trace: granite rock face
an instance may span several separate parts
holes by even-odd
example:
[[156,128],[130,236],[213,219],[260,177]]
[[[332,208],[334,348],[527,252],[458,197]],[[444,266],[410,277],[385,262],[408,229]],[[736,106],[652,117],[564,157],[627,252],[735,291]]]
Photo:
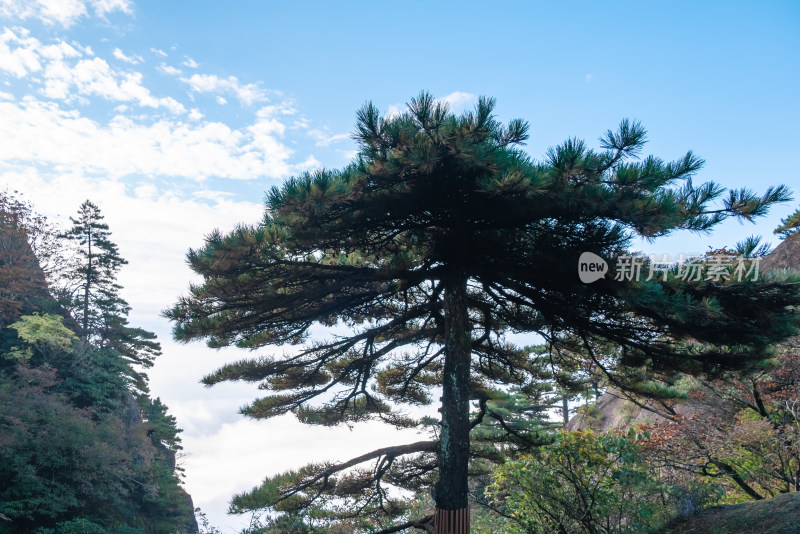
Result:
[[761,261],[760,271],[764,272],[775,269],[791,269],[800,270],[800,231],[789,236],[785,239],[768,255]]

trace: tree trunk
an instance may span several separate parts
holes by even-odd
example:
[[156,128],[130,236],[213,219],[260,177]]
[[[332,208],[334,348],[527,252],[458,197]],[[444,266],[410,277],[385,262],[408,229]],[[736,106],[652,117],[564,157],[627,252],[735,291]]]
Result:
[[562,409],[563,425],[565,429],[569,422],[569,401],[568,397],[565,392],[562,396]]
[[463,276],[453,276],[445,280],[444,301],[445,345],[445,358],[443,379],[442,420],[439,460],[439,479],[433,491],[436,504],[435,534],[469,534],[468,492],[469,422],[469,388],[471,345],[467,303],[467,279]]
[[87,238],[88,250],[87,259],[88,263],[84,291],[84,303],[83,301],[84,312],[82,324],[83,332],[82,331],[84,340],[88,339],[89,313],[89,305],[90,285],[93,279],[92,264],[92,238],[91,225],[89,225]]

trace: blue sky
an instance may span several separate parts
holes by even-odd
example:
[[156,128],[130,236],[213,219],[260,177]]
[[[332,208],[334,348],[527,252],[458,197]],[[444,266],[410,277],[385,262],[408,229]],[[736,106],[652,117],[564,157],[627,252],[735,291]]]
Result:
[[[255,423],[236,416],[236,409],[253,398],[252,389],[228,384],[207,391],[196,383],[202,375],[241,353],[208,351],[199,345],[179,346],[169,341],[169,327],[159,315],[192,280],[182,257],[212,229],[258,220],[265,189],[296,173],[320,167],[339,168],[352,159],[356,147],[350,138],[356,110],[367,100],[392,113],[425,89],[462,111],[473,105],[478,95],[495,96],[499,119],[524,118],[532,124],[527,151],[540,159],[548,147],[575,135],[594,145],[600,135],[626,117],[641,120],[650,133],[646,152],[674,160],[690,149],[708,161],[696,181],[714,180],[726,187],[749,187],[759,191],[783,182],[800,194],[800,177],[796,163],[800,118],[800,5],[796,2],[420,2],[231,2],[100,0],[0,0],[0,187],[21,191],[41,211],[61,223],[88,197],[101,207],[123,254],[131,263],[120,277],[133,310],[132,321],[159,334],[165,354],[150,374],[153,393],[166,401],[185,430],[187,489],[221,529],[232,532],[244,520],[224,516],[230,493],[250,488],[264,475],[311,460],[344,458],[387,442],[377,428],[306,430],[289,419]],[[731,244],[754,232],[774,241],[771,230],[800,204],[800,197],[750,226],[731,221],[708,237],[682,233],[644,246],[649,252],[690,253]]]

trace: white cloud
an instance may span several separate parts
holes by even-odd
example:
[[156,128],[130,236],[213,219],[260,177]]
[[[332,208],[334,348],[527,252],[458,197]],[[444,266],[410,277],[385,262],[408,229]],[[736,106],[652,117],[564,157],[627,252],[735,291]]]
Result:
[[158,188],[153,184],[149,183],[145,183],[138,186],[134,188],[134,193],[137,198],[144,199],[152,199],[156,196],[158,192]]
[[592,74],[586,74],[585,76],[585,80],[588,84],[592,79]]
[[389,106],[385,116],[386,119],[390,119],[401,115],[405,111],[405,107],[399,104],[395,104]]
[[[221,122],[202,122],[198,124],[162,119],[149,124],[118,115],[105,126],[80,115],[78,111],[62,109],[56,102],[42,102],[27,96],[20,102],[0,102],[0,163],[35,162],[41,166],[51,165],[65,171],[122,177],[132,175],[159,176],[177,176],[193,180],[202,180],[209,177],[240,179],[288,176],[296,168],[288,162],[292,152],[280,139],[285,129],[275,108],[262,108],[252,124],[242,129],[232,129]],[[307,160],[299,165],[313,163]]]
[[307,129],[309,128],[311,123],[310,122],[307,118],[303,117],[304,118],[299,118],[294,120],[291,127],[294,129]]
[[312,155],[310,155],[302,162],[295,164],[291,166],[291,172],[294,174],[319,168],[323,166],[321,162]]
[[216,98],[216,102],[221,105],[225,105],[227,104],[227,100],[223,97],[221,96],[217,96]]
[[353,149],[355,150],[345,151],[342,153],[343,157],[346,161],[354,161],[358,154],[358,150]]
[[189,113],[188,117],[190,120],[197,121],[203,118],[204,115],[200,112],[198,108],[192,108]]
[[[70,101],[79,97],[97,96],[111,101],[136,103],[142,106],[154,108],[164,108],[176,114],[185,113],[185,107],[172,97],[157,98],[142,84],[143,74],[133,71],[121,71],[114,68],[102,58],[96,57],[84,58],[82,53],[70,44],[59,40],[54,44],[44,45],[37,39],[28,36],[28,31],[21,29],[13,30],[6,28],[0,36],[0,70],[6,71],[19,78],[35,73],[44,72],[44,87],[40,88],[41,93],[50,98]],[[131,61],[137,61],[125,55],[117,48],[114,52],[115,57],[123,57]]]
[[308,136],[315,140],[315,145],[325,147],[329,146],[333,143],[351,139],[351,134],[347,133],[331,134],[326,131],[318,129],[310,129],[307,133]]
[[187,56],[185,60],[181,64],[189,68],[194,68],[192,69],[199,67],[199,64],[196,62],[191,58]]
[[142,83],[143,75],[138,72],[124,72],[113,69],[105,60],[96,57],[91,59],[82,59],[72,66],[62,61],[52,61],[45,69],[45,86],[42,92],[48,98],[67,100],[76,93],[85,96],[99,96],[110,101],[133,102],[145,107],[158,108],[162,107],[176,114],[185,113],[184,106],[171,97],[156,98]]
[[155,55],[164,58],[168,56],[168,54],[167,53],[160,49],[154,48],[150,48],[150,51]]
[[265,100],[265,92],[256,84],[241,84],[235,76],[230,76],[227,78],[221,78],[215,75],[201,74],[195,74],[188,78],[181,78],[181,80],[189,85],[193,91],[200,93],[230,93],[235,95],[243,105],[251,105],[256,102]]
[[21,78],[32,72],[37,72],[41,70],[42,66],[39,60],[39,55],[38,51],[42,44],[36,39],[28,36],[28,32],[23,29],[17,29],[17,32],[8,28],[4,28],[2,35],[0,35],[0,69],[9,73],[18,78]]
[[455,91],[439,99],[441,101],[445,102],[450,106],[451,110],[457,113],[464,110],[468,107],[475,105],[477,103],[478,99],[477,95],[465,92]]
[[134,65],[144,62],[144,60],[141,56],[137,55],[128,56],[123,53],[119,48],[115,48],[113,52],[114,57],[124,62]]
[[162,63],[156,68],[161,72],[168,75],[175,76],[179,76],[183,73],[181,70],[175,67]]
[[81,50],[83,50],[83,54],[89,56],[93,56],[94,54],[90,47],[80,47],[80,45],[76,45],[74,46],[63,41],[58,41],[54,44],[44,45],[39,48],[39,52],[40,56],[48,61],[60,61],[66,58],[75,58],[83,56]]
[[48,25],[58,24],[66,28],[70,27],[81,18],[88,15],[88,6],[91,6],[96,17],[104,18],[107,14],[117,11],[130,15],[132,11],[132,3],[128,0],[0,0],[0,16],[5,18],[21,20],[36,19]]
[[277,119],[278,115],[293,114],[293,109],[279,106],[264,106],[257,111],[255,124],[248,128],[253,132],[259,135],[270,135],[274,134],[283,135],[286,126]]
[[0,91],[0,100],[6,100],[11,101],[15,100],[15,98],[12,94]]
[[116,11],[120,11],[128,15],[132,14],[133,4],[131,0],[90,0],[90,3],[98,16],[104,16],[109,13]]
[[62,63],[67,58],[74,58],[81,57],[82,53],[75,47],[63,41],[56,41],[55,44],[44,45],[37,39],[29,36],[29,32],[23,28],[10,29],[5,27],[0,37],[0,69],[10,73],[19,79],[31,73],[39,73],[48,63]]

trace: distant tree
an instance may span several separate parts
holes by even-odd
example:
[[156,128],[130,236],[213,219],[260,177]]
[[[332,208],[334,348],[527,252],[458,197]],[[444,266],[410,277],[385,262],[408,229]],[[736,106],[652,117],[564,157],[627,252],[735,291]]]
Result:
[[[544,162],[533,162],[516,147],[527,138],[528,125],[517,119],[502,127],[492,116],[493,100],[482,98],[474,112],[455,117],[446,106],[423,92],[402,115],[384,119],[371,103],[359,111],[355,137],[361,146],[357,160],[341,171],[322,171],[293,178],[268,193],[267,211],[259,225],[211,235],[202,249],[189,252],[189,263],[204,278],[166,314],[175,322],[175,337],[183,342],[206,337],[211,347],[234,345],[251,350],[271,344],[302,344],[314,324],[341,326],[332,340],[309,343],[296,354],[229,363],[203,380],[209,385],[228,380],[249,380],[274,393],[242,409],[250,417],[264,418],[292,411],[306,423],[327,425],[377,418],[402,427],[416,424],[393,408],[393,403],[429,404],[442,387],[440,439],[380,449],[347,462],[314,465],[266,479],[262,485],[233,499],[232,510],[241,512],[272,507],[285,512],[349,497],[353,500],[336,517],[363,515],[396,517],[403,509],[385,487],[408,479],[416,455],[437,454],[438,481],[433,488],[438,532],[467,532],[468,481],[470,453],[470,401],[489,389],[514,385],[526,392],[541,374],[526,351],[506,341],[506,331],[539,333],[546,343],[594,358],[593,343],[617,344],[616,361],[631,368],[674,369],[695,373],[747,368],[764,358],[769,345],[796,331],[797,317],[786,309],[800,302],[797,286],[762,280],[725,288],[708,281],[614,280],[610,275],[590,285],[579,281],[576,268],[581,252],[592,252],[612,261],[623,253],[634,235],[655,238],[681,229],[704,232],[728,217],[749,219],[764,214],[772,203],[789,199],[786,187],[769,188],[762,197],[746,190],[725,191],[713,182],[695,186],[690,179],[704,163],[690,152],[671,164],[652,156],[636,161],[647,137],[639,123],[627,121],[601,139],[597,153],[575,138],[549,151]],[[402,528],[385,521],[385,533]],[[376,462],[373,468],[352,469],[366,462]],[[420,522],[409,521],[404,527],[424,528]]]
[[[117,275],[121,267],[128,262],[119,255],[118,247],[111,239],[111,233],[98,207],[87,199],[80,207],[76,218],[70,218],[73,226],[61,236],[72,243],[78,259],[67,276],[72,283],[71,290],[67,292],[66,304],[81,327],[81,337],[101,349],[111,349],[130,363],[147,368],[153,366],[153,361],[160,353],[160,345],[155,339],[155,334],[146,330],[129,326],[127,318],[131,306],[120,296],[121,287],[117,282]],[[131,379],[139,390],[147,391],[146,376],[131,369]]]
[[87,200],[79,208],[77,219],[70,217],[72,224],[71,228],[62,234],[64,238],[72,242],[80,259],[80,263],[72,274],[75,290],[69,303],[73,315],[80,324],[83,338],[88,339],[99,336],[104,326],[102,322],[104,313],[120,313],[127,312],[127,308],[118,293],[121,288],[116,282],[116,276],[121,266],[127,263],[119,254],[117,245],[111,241],[109,228],[96,205]]
[[800,231],[800,209],[799,209],[786,218],[782,219],[779,227],[774,230],[774,233],[780,235],[781,238],[785,238]]
[[32,236],[38,224],[31,219],[35,217],[30,207],[7,193],[0,193],[0,327],[4,328],[24,314],[30,313],[38,309],[44,299],[48,297],[46,281],[31,245]]
[[[592,396],[597,400],[600,394],[600,388],[603,378],[597,363],[588,358],[584,350],[575,350],[575,346],[581,347],[581,340],[572,339],[570,343],[565,337],[557,344],[544,344],[527,347],[532,359],[541,369],[542,377],[548,387],[547,401],[553,411],[561,415],[562,427],[566,427],[571,417],[580,408],[572,402],[583,400],[585,404]],[[610,350],[605,346],[602,350]]]
[[472,412],[474,425],[470,433],[471,447],[478,457],[491,460],[495,463],[502,463],[506,458],[531,449],[549,441],[551,432],[558,424],[548,421],[547,411],[551,404],[539,404],[528,395],[518,391],[505,392],[493,390],[483,392],[478,399],[478,409]]
[[50,289],[52,291],[60,284],[69,259],[65,253],[63,244],[53,224],[49,222],[45,216],[37,212],[31,203],[23,199],[17,191],[11,192],[5,191],[0,193],[0,211],[4,225],[13,227],[24,231],[26,240],[42,271]]

